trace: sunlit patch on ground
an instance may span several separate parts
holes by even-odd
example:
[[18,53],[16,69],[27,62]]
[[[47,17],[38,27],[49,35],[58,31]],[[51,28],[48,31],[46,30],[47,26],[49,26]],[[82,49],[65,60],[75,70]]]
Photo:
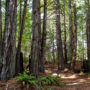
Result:
[[73,79],[77,78],[77,75],[76,74],[69,76],[64,76],[66,75],[62,76],[61,77],[61,78],[66,79]]
[[58,76],[58,74],[57,73],[53,73],[52,76]]
[[86,80],[84,79],[79,79],[78,82],[86,82]]
[[71,85],[69,86],[73,85],[77,85],[81,83],[70,83],[66,85]]
[[53,72],[50,70],[44,70],[46,71],[44,72],[49,74]]

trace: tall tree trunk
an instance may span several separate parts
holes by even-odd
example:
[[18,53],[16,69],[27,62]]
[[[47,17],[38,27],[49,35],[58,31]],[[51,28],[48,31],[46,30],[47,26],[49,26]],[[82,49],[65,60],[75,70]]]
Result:
[[20,30],[22,18],[22,0],[20,0],[20,8],[19,19],[19,30]]
[[58,69],[60,70],[64,69],[64,61],[63,52],[62,45],[61,32],[60,19],[60,2],[59,1],[61,0],[57,0],[55,1],[56,5],[56,36],[57,44],[57,48],[58,62]]
[[73,30],[72,25],[73,27],[72,20],[72,4],[71,6],[72,2],[73,1],[69,0],[69,38],[70,36],[69,40],[70,38],[69,47],[69,56],[70,64],[71,66],[72,59],[73,47],[72,42],[73,44],[72,40],[73,42]]
[[[22,72],[20,71],[20,52],[21,52],[21,42],[22,42],[23,29],[24,30],[25,16],[26,16],[26,7],[27,7],[27,0],[24,1],[24,9],[23,9],[23,15],[22,15],[22,18],[21,15],[20,16],[21,19],[20,19],[20,33],[19,33],[19,37],[18,38],[17,52],[16,52],[16,73]],[[21,13],[20,14],[21,14]]]
[[38,65],[40,57],[39,58],[40,46],[40,28],[41,24],[40,19],[40,0],[33,0],[32,5],[32,40],[31,53],[31,62],[30,71],[33,75],[37,77],[38,75]]
[[65,8],[65,0],[64,1],[64,38],[65,36],[64,41],[64,54],[65,60],[65,64],[67,64],[67,45],[66,32],[66,21]]
[[[84,41],[84,35],[83,31],[82,32],[82,36],[83,48],[83,53],[82,58],[83,56],[83,62],[84,60],[85,56],[84,58],[85,53],[84,52],[85,48]],[[83,29],[84,31],[83,27],[82,27],[82,31]]]
[[76,5],[76,1],[74,0],[73,3],[74,3],[73,7],[74,11],[73,10],[74,14],[74,22],[73,35],[74,35],[73,42],[74,40],[73,45],[74,46],[73,50],[72,63],[72,70],[74,70],[75,63],[77,54],[77,16]]
[[10,77],[16,76],[15,75],[15,70],[16,56],[16,37],[17,23],[17,0],[14,1],[15,7],[15,11],[13,12],[14,14],[13,18],[14,16],[13,23],[13,29],[12,34],[13,32],[12,38],[13,42],[12,43],[13,48],[12,49],[11,62],[10,66],[11,70],[11,76]]
[[[4,29],[4,33],[2,39],[2,57],[4,53],[5,42],[5,39],[6,27],[8,16],[7,18],[8,14],[9,13],[5,12],[5,22]],[[5,8],[6,12],[8,10],[7,5],[8,7],[8,3],[6,1]]]
[[[39,8],[38,12],[39,18],[38,16],[39,22],[39,27],[38,25],[39,34],[38,39],[39,37],[39,50],[38,54],[39,52],[39,56],[38,67],[39,71],[41,72],[41,67],[42,63],[41,60],[41,44],[42,40],[41,35],[41,19],[40,15],[41,13]],[[39,1],[39,5],[40,7],[40,3]],[[44,67],[43,66],[43,68],[44,68]]]
[[40,68],[40,72],[43,72],[44,74],[44,68],[45,56],[46,44],[46,27],[47,15],[47,0],[44,0],[44,10],[43,23],[43,32],[42,36],[41,49],[41,57]]
[[7,79],[14,76],[15,74],[15,52],[16,48],[15,50],[16,44],[15,45],[16,41],[16,12],[17,4],[17,0],[7,0],[6,3],[6,13],[5,28],[4,43],[5,44],[3,50],[4,50],[3,55],[3,66],[1,74],[1,79],[3,82],[7,81]]
[[[1,5],[1,0],[0,1],[0,69],[2,65],[2,18]],[[1,68],[0,71],[1,73]]]
[[90,1],[88,0],[86,0],[86,29],[87,41],[87,54],[89,62],[89,73],[90,71]]

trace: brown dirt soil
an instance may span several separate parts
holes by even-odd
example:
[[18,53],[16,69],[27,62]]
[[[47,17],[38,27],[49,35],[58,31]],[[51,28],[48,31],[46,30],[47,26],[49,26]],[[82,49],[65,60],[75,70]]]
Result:
[[[57,66],[56,65],[52,65],[48,64],[50,65],[45,65],[46,71],[45,69],[45,74],[44,75],[41,73],[38,74],[41,76],[47,76],[53,74],[53,75],[57,75],[61,78],[62,78],[65,83],[66,81],[66,86],[62,87],[55,86],[51,86],[47,87],[51,89],[49,90],[90,90],[90,78],[88,78],[88,74],[90,73],[83,74],[85,73],[80,73],[76,74],[66,68],[64,71],[59,71],[57,70]],[[37,89],[31,88],[31,89],[27,87],[23,88],[21,84],[16,82],[16,78],[14,78],[5,83],[0,82],[0,90],[43,90],[39,88]]]

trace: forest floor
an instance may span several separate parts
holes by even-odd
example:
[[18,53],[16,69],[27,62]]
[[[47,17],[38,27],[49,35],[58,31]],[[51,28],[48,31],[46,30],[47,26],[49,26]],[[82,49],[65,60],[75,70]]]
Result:
[[[62,79],[66,84],[66,86],[64,87],[52,86],[48,87],[52,89],[49,90],[90,90],[90,78],[88,78],[88,74],[90,73],[76,73],[78,74],[74,73],[66,68],[64,71],[59,71],[57,70],[57,66],[55,65],[49,65],[51,64],[45,66],[46,70],[45,68],[45,74],[44,75],[40,73],[38,73],[42,76],[46,76],[51,75],[51,74],[60,76]],[[22,85],[16,82],[16,78],[14,78],[5,83],[1,83],[0,81],[0,90],[27,90],[25,87],[24,89],[20,88],[21,86]],[[28,90],[30,90],[29,88]]]

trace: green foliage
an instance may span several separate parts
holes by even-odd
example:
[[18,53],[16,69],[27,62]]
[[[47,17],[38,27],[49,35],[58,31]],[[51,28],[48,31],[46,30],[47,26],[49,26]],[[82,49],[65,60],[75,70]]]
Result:
[[57,86],[65,86],[65,83],[59,78],[61,77],[55,76],[49,75],[51,76],[45,77],[40,77],[39,81],[41,86],[43,86],[54,85]]
[[47,77],[39,77],[37,80],[32,74],[28,75],[25,71],[23,74],[18,74],[21,76],[17,77],[17,81],[21,81],[22,85],[24,86],[28,84],[31,86],[38,87],[44,87],[48,90],[47,86],[53,85],[54,86],[65,86],[65,84],[61,79],[61,78],[57,76],[53,76],[51,75]]
[[90,78],[90,74],[88,74],[88,78]]
[[19,75],[21,76],[17,77],[17,81],[21,81],[23,86],[26,86],[24,85],[29,84],[36,87],[38,86],[37,81],[36,81],[34,76],[32,74],[28,75],[25,71],[22,75],[21,72]]

